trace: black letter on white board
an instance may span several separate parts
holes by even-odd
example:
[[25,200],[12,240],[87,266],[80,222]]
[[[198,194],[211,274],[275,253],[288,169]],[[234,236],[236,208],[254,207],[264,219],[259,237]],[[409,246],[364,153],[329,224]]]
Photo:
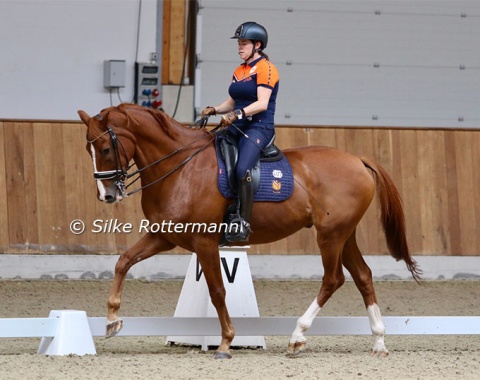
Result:
[[203,271],[202,270],[200,266],[198,258],[197,257],[196,264],[196,281],[198,282],[201,277]]
[[239,258],[238,257],[234,259],[234,264],[232,269],[232,273],[230,273],[226,259],[223,256],[221,259],[229,284],[234,282],[238,266],[239,260]]
[[[234,259],[234,263],[233,265],[232,272],[230,272],[226,259],[222,257],[221,259],[222,263],[227,279],[229,283],[233,283],[235,279],[237,270],[238,269],[239,259],[238,257]],[[200,279],[203,272],[198,259],[196,261],[196,281],[198,282]]]

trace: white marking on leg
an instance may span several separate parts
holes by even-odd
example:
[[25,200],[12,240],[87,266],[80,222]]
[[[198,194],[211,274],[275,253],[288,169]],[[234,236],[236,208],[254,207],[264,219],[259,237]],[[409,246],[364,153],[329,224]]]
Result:
[[310,328],[313,321],[316,316],[321,309],[318,304],[317,298],[315,298],[311,305],[308,308],[302,317],[297,320],[297,324],[295,329],[291,336],[290,343],[305,342],[306,340],[304,333],[308,328]]
[[380,353],[384,353],[388,354],[388,350],[386,349],[384,341],[385,331],[385,326],[383,322],[380,310],[377,304],[374,304],[367,307],[367,312],[370,323],[372,333],[374,338],[374,342],[372,350],[372,354]]
[[[99,193],[99,200],[104,201],[105,201],[105,198],[106,190],[101,180],[97,180],[97,186]],[[93,145],[93,144],[90,145],[91,149],[91,153],[93,164],[94,172],[97,172],[96,159],[95,149]]]

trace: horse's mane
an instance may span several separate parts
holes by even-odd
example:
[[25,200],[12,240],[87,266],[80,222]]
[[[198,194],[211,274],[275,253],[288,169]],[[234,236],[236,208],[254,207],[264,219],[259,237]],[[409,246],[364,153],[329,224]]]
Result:
[[[119,112],[127,118],[127,129],[132,125],[138,128],[144,127],[145,121],[140,115],[148,115],[155,121],[155,125],[161,129],[168,136],[173,139],[175,139],[177,135],[175,128],[182,128],[189,129],[171,117],[161,110],[157,110],[129,103],[123,103],[118,106],[108,108],[102,111],[102,115],[105,111],[105,117],[108,121],[108,115],[113,112]],[[151,128],[150,124],[147,128]]]

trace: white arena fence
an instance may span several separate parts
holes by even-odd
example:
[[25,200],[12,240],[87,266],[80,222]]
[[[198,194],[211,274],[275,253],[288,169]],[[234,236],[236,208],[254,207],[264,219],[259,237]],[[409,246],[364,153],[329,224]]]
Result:
[[[193,253],[176,308],[174,317],[123,317],[123,329],[118,333],[118,337],[133,336],[152,336],[167,337],[167,342],[200,345],[205,350],[220,343],[220,325],[214,308],[209,299],[208,289],[196,256]],[[232,346],[253,346],[266,348],[264,336],[291,336],[299,317],[260,317],[245,247],[221,249],[222,272],[227,293],[226,301],[236,332]],[[0,318],[0,338],[42,338],[37,353],[51,355],[96,355],[93,337],[105,336],[106,317],[88,317],[86,311],[70,310],[52,310],[48,318]],[[480,335],[480,316],[387,316],[383,318],[387,335]],[[368,317],[316,317],[306,335],[372,335]]]
[[[105,336],[106,317],[88,317],[84,311],[63,310],[51,312],[49,318],[0,318],[0,338],[42,338],[38,353],[52,355],[75,355],[96,354],[93,337]],[[213,317],[203,318],[191,317],[124,317],[124,328],[119,332],[118,337],[135,336],[219,336],[220,326],[218,319]],[[387,335],[480,335],[480,316],[391,316],[383,318],[386,328]],[[237,336],[290,336],[296,324],[298,317],[240,317],[231,319],[235,326]],[[317,317],[305,335],[371,335],[370,325],[367,317]]]

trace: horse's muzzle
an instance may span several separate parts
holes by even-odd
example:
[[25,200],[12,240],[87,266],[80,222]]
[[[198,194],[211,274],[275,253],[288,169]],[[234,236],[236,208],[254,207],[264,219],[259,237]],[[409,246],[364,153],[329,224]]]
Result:
[[107,194],[106,194],[104,198],[106,198],[103,200],[107,203],[116,203],[114,202],[118,201],[116,196],[115,195]]
[[101,181],[97,181],[98,189],[99,190],[98,195],[98,199],[103,202],[109,203],[109,204],[122,201],[125,196],[125,186],[123,180],[119,180],[112,182],[107,186]]
[[121,201],[123,198],[119,191],[115,188],[111,191],[107,191],[103,194],[99,194],[98,196],[98,200],[109,204]]

